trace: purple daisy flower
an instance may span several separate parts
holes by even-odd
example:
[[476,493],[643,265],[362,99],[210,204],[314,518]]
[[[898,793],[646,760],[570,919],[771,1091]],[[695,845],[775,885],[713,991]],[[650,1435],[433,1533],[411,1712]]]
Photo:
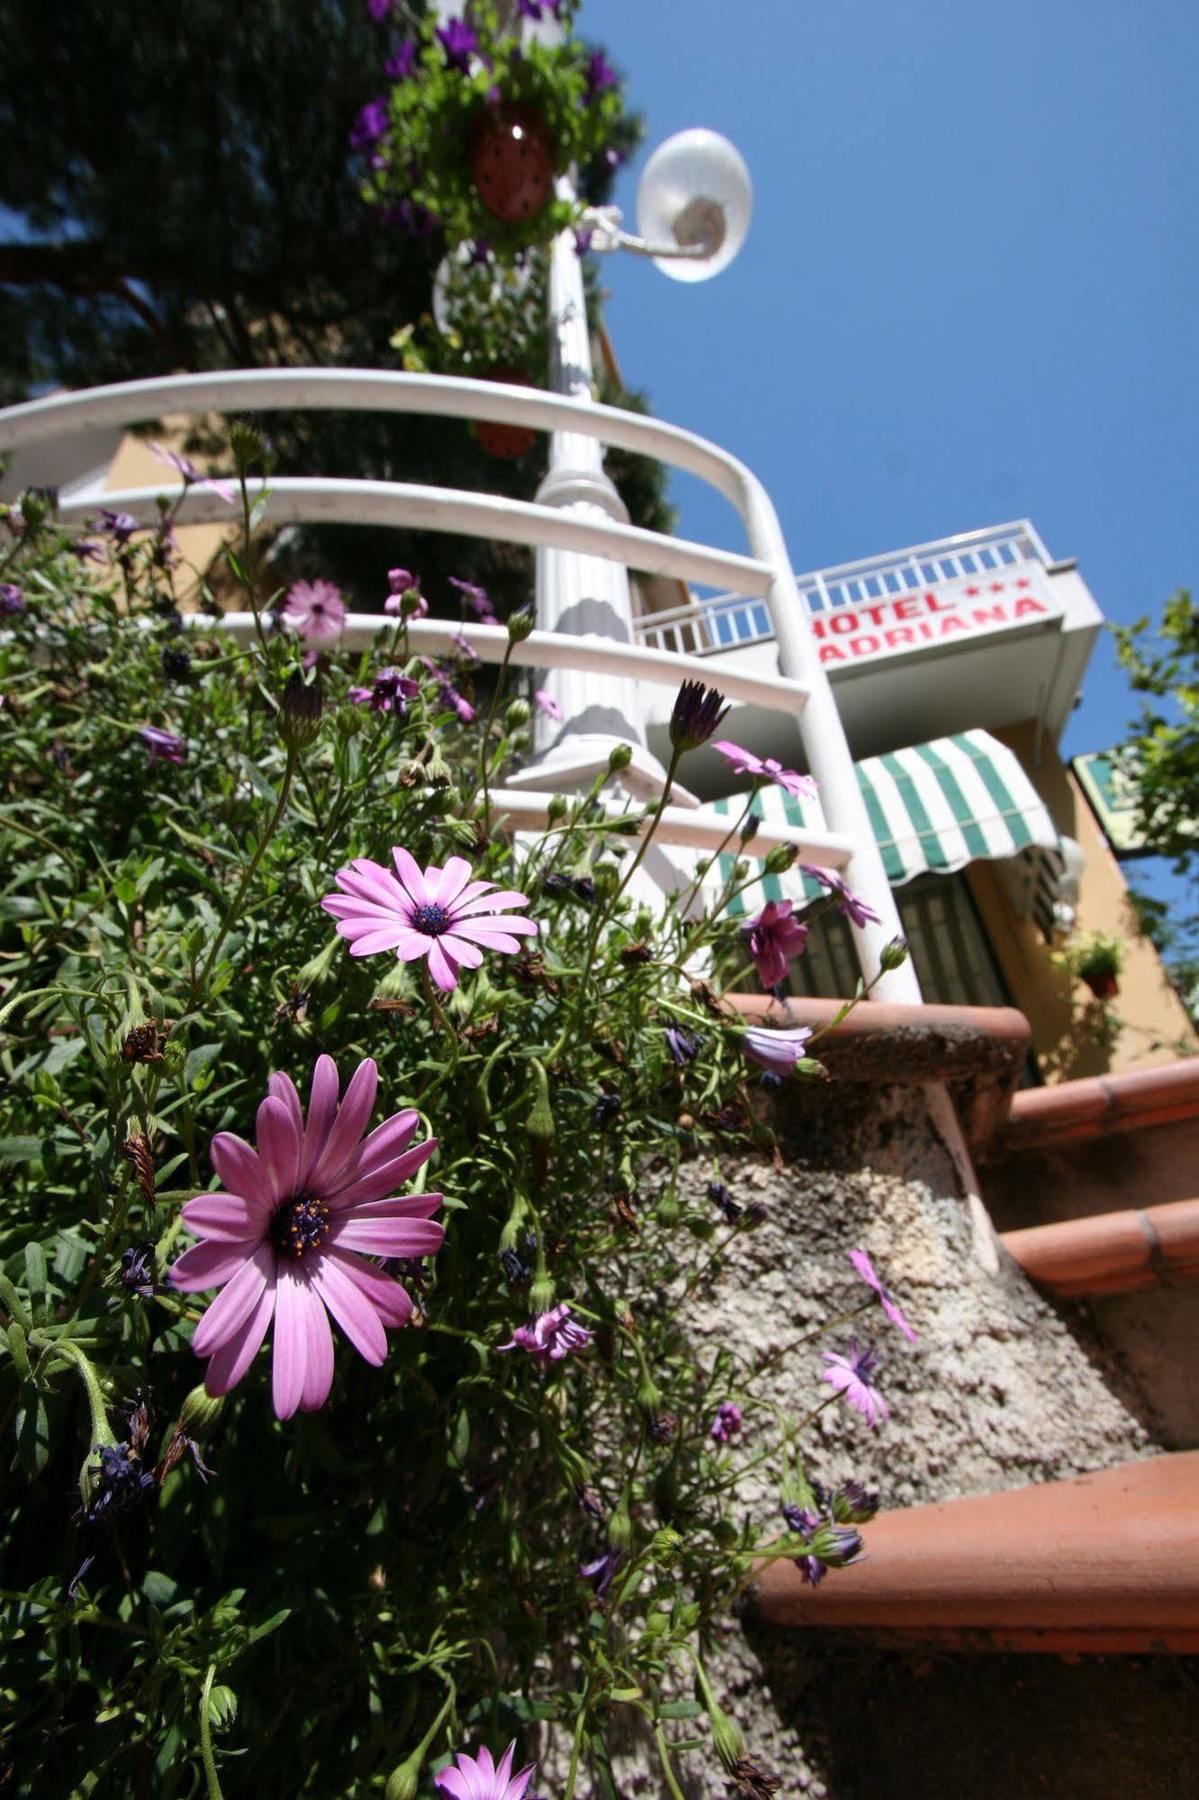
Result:
[[812,1028],[802,1027],[771,1029],[748,1027],[742,1041],[742,1047],[745,1053],[773,1074],[788,1074],[805,1053],[805,1048],[812,1035]]
[[726,759],[739,774],[749,774],[759,781],[770,780],[774,782],[796,799],[815,798],[818,789],[813,778],[784,768],[773,758],[762,759],[728,740],[714,742],[712,747]]
[[520,1348],[544,1363],[556,1362],[585,1347],[592,1337],[591,1331],[574,1321],[570,1304],[563,1303],[514,1330],[512,1339],[506,1344],[496,1347],[500,1353]]
[[465,74],[469,73],[470,57],[478,49],[478,38],[474,30],[459,19],[452,19],[443,27],[437,28],[435,34],[445,53],[448,66]]
[[536,1766],[531,1763],[515,1775],[511,1773],[515,1747],[513,1739],[497,1766],[488,1747],[481,1747],[476,1758],[460,1751],[456,1754],[454,1766],[448,1766],[439,1772],[434,1780],[434,1786],[453,1800],[523,1800]]
[[669,1052],[678,1067],[685,1067],[693,1060],[698,1050],[698,1040],[691,1034],[672,1024],[664,1028],[664,1034]]
[[601,50],[594,50],[589,57],[586,69],[586,77],[588,97],[593,100],[605,91],[616,87],[619,83],[618,75]]
[[427,956],[430,975],[442,992],[456,989],[460,968],[479,968],[485,951],[512,953],[519,951],[518,935],[536,936],[537,923],[507,909],[528,904],[527,896],[513,891],[497,891],[493,882],[470,880],[470,866],[462,857],[451,856],[443,869],[432,865],[422,870],[407,850],[396,846],[392,852],[397,874],[363,857],[337,872],[338,890],[322,899],[321,906],[338,919],[337,932],[349,941],[351,956],[362,956],[393,950],[400,961],[411,962]]
[[20,588],[14,584],[5,582],[0,584],[0,616],[12,617],[22,613],[26,610],[26,605]]
[[347,609],[339,589],[332,583],[319,579],[313,582],[296,581],[289,590],[281,614],[283,621],[309,645],[322,645],[332,643],[340,636],[345,624]]
[[792,903],[770,901],[759,915],[744,928],[750,954],[763,987],[772,988],[786,979],[788,962],[803,953],[808,935],[808,927],[792,916]]
[[101,509],[99,516],[103,530],[107,532],[119,547],[123,547],[140,527],[136,519],[128,513]]
[[841,1352],[831,1351],[823,1353],[827,1368],[823,1378],[862,1415],[872,1430],[890,1417],[886,1400],[872,1382],[877,1365],[877,1355],[870,1344],[860,1344],[853,1336],[847,1349]]
[[357,151],[365,150],[385,136],[389,128],[389,115],[385,97],[379,96],[364,105],[357,116],[349,134],[350,147]]
[[153,726],[148,726],[140,729],[138,734],[148,751],[151,763],[163,761],[178,765],[184,764],[186,756],[186,741],[178,735]]
[[579,1575],[591,1583],[596,1597],[602,1599],[607,1593],[613,1579],[624,1559],[624,1554],[620,1549],[611,1548],[603,1554],[579,1567]]
[[547,690],[539,688],[535,690],[533,696],[534,706],[544,716],[555,722],[561,722],[564,717],[563,709]]
[[869,1256],[865,1251],[855,1248],[849,1252],[850,1260],[861,1279],[876,1292],[887,1315],[912,1343],[918,1342],[918,1336],[907,1321],[895,1300],[884,1286],[875,1271]]
[[729,1400],[719,1404],[709,1435],[716,1443],[727,1444],[741,1431],[743,1423],[743,1415],[739,1406]]
[[411,78],[417,67],[419,51],[415,40],[405,40],[389,57],[384,66],[385,76],[394,81],[401,81]]
[[838,910],[854,924],[859,927],[871,922],[880,923],[879,915],[863,900],[852,893],[842,877],[835,872],[817,865],[800,864],[802,873],[816,881],[828,891],[835,895]]
[[237,490],[231,483],[206,475],[188,458],[163,445],[151,442],[147,446],[154,457],[162,464],[175,470],[188,486],[211,489],[227,504],[233,505],[237,499]]
[[323,1054],[314,1068],[306,1119],[295,1085],[286,1074],[274,1073],[257,1115],[257,1149],[230,1133],[217,1133],[210,1154],[225,1191],[199,1195],[183,1207],[182,1221],[201,1241],[182,1255],[170,1270],[171,1285],[186,1293],[221,1287],[195,1330],[192,1349],[210,1360],[204,1381],[210,1395],[226,1395],[247,1373],[274,1319],[273,1406],[280,1420],[321,1407],[328,1397],[335,1369],[329,1314],[367,1362],[380,1366],[387,1354],[386,1329],[406,1325],[414,1309],[405,1289],[368,1258],[435,1254],[444,1240],[444,1228],[431,1219],[443,1196],[428,1192],[397,1198],[397,1190],[417,1172],[436,1148],[436,1139],[413,1144],[420,1121],[414,1109],[396,1113],[363,1140],[377,1092],[377,1068],[370,1058],[360,1063],[339,1102],[338,1068]]
[[465,604],[469,606],[477,619],[481,622],[497,622],[496,614],[486,590],[477,584],[450,577],[449,584],[460,592]]

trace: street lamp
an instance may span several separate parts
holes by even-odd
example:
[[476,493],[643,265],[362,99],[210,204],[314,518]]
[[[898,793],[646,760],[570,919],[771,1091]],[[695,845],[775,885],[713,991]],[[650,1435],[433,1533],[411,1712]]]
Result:
[[[744,242],[752,209],[752,189],[746,165],[734,146],[716,132],[694,128],[667,139],[651,156],[640,181],[637,202],[639,236],[624,231],[617,207],[591,208],[583,221],[596,251],[624,250],[650,257],[662,272],[683,281],[704,280],[726,268]],[[636,683],[626,677],[585,675],[563,669],[548,671],[544,685],[563,716],[561,724],[540,715],[535,724],[535,760],[509,784],[542,789],[587,787],[605,767],[615,745],[627,746],[632,758],[621,779],[640,799],[655,800],[665,784],[665,769],[647,747]],[[589,555],[540,548],[537,553],[537,627],[544,630],[634,642],[633,610],[625,565]],[[550,247],[550,389],[583,402],[594,402],[592,361],[581,262],[573,231],[566,231]],[[565,431],[551,434],[548,471],[538,490],[537,501],[586,517],[600,516],[627,523],[627,511],[605,469],[599,440]],[[559,197],[573,199],[573,187],[565,180],[559,183]],[[685,804],[693,798],[676,786],[675,799]]]
[[746,163],[732,143],[721,135],[706,128],[692,128],[673,135],[654,150],[640,178],[637,196],[638,237],[621,229],[619,208],[590,209],[586,222],[593,230],[592,248],[600,250],[623,249],[650,257],[661,272],[679,281],[692,282],[709,279],[731,264],[745,240],[752,213],[752,185]]

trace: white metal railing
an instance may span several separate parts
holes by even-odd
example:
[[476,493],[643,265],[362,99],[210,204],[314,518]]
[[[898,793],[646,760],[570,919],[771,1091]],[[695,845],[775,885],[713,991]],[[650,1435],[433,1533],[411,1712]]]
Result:
[[[794,577],[800,603],[809,617],[844,606],[862,605],[897,597],[951,579],[986,574],[1028,562],[1048,564],[1053,560],[1032,524],[1024,520],[949,537],[874,558],[863,559]],[[775,638],[770,611],[750,588],[743,588],[699,602],[641,616],[636,623],[641,642],[665,650],[702,657]]]
[[[811,842],[812,860],[838,865],[879,917],[853,929],[860,965],[867,977],[876,975],[885,945],[900,933],[899,919],[832,693],[813,646],[777,515],[763,486],[747,467],[722,449],[680,428],[583,399],[472,379],[368,370],[271,369],[131,382],[36,400],[0,411],[0,451],[179,413],[324,409],[460,417],[573,433],[640,453],[700,477],[733,503],[743,522],[750,555],[738,555],[600,518],[498,496],[411,484],[325,477],[276,479],[269,483],[273,521],[358,523],[460,533],[608,558],[627,567],[712,585],[728,584],[764,605],[778,650],[779,676],[748,677],[731,665],[706,661],[701,672],[710,683],[741,692],[749,679],[759,701],[797,721],[809,768],[819,783],[828,832],[822,844]],[[538,646],[543,655],[580,665],[585,655],[602,654],[605,669],[631,679],[676,681],[685,668],[661,646],[575,637]],[[147,525],[157,522],[160,487],[104,491],[102,503]],[[180,523],[225,523],[229,508],[211,488],[190,487],[176,514]],[[909,964],[884,976],[874,990],[883,999],[919,1002],[920,990]],[[102,497],[90,492],[64,499],[59,516],[72,523],[84,521]],[[672,818],[663,830],[665,842],[694,843],[695,823]],[[479,631],[477,648],[493,660],[491,639]],[[422,621],[419,636],[433,635],[440,622]],[[354,624],[377,632],[381,622],[371,616]]]

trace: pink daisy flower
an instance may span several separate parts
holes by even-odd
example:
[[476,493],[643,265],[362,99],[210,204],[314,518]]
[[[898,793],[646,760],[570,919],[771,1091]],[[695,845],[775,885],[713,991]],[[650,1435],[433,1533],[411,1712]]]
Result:
[[772,988],[786,979],[788,962],[804,952],[809,927],[792,917],[792,903],[770,901],[759,915],[744,928],[750,954],[763,987]]
[[309,644],[325,644],[335,642],[344,628],[347,610],[339,589],[332,583],[319,579],[313,582],[297,581],[289,590],[282,612],[283,621]]
[[554,722],[561,722],[564,717],[563,709],[547,690],[539,688],[534,691],[533,697],[535,706],[539,712]]
[[386,1258],[431,1255],[441,1248],[445,1228],[431,1219],[443,1197],[435,1193],[396,1197],[396,1190],[413,1176],[436,1148],[436,1139],[411,1145],[420,1120],[413,1109],[396,1113],[360,1142],[375,1102],[378,1070],[370,1058],[359,1064],[339,1104],[339,1076],[332,1058],[322,1054],[315,1065],[306,1118],[295,1085],[286,1074],[274,1073],[257,1115],[257,1150],[231,1133],[217,1133],[209,1151],[224,1191],[197,1195],[182,1208],[182,1221],[201,1241],[181,1255],[169,1273],[172,1286],[186,1293],[221,1287],[195,1329],[192,1349],[209,1360],[204,1383],[212,1396],[227,1394],[247,1373],[274,1318],[273,1405],[279,1419],[322,1407],[331,1389],[334,1364],[329,1314],[365,1360],[378,1367],[387,1357],[386,1329],[405,1325],[413,1311],[407,1290],[361,1254]]
[[861,1249],[854,1249],[849,1252],[850,1259],[856,1271],[863,1281],[876,1292],[887,1315],[912,1343],[918,1342],[917,1336],[888,1290],[884,1287],[874,1269],[869,1255]]
[[854,1336],[844,1352],[823,1352],[827,1368],[823,1378],[857,1410],[861,1413],[870,1428],[874,1429],[889,1418],[889,1410],[885,1399],[873,1382],[878,1357],[869,1344],[860,1345]]
[[515,891],[498,891],[490,881],[471,881],[470,865],[461,857],[449,857],[444,869],[431,865],[423,871],[406,849],[395,847],[392,852],[397,874],[363,857],[337,872],[339,890],[321,900],[322,907],[338,919],[337,932],[349,941],[351,955],[364,956],[393,949],[401,962],[427,957],[431,977],[443,992],[456,988],[460,967],[477,968],[485,951],[512,953],[519,951],[518,936],[536,936],[538,924],[506,909],[529,904],[527,897]]
[[515,1747],[515,1739],[509,1745],[497,1767],[487,1746],[481,1747],[476,1758],[462,1752],[456,1753],[456,1765],[445,1768],[435,1778],[434,1785],[443,1793],[452,1796],[452,1800],[523,1800],[536,1765],[530,1764],[513,1777],[511,1770]]
[[817,785],[812,777],[785,769],[773,758],[760,759],[752,753],[726,740],[714,742],[712,747],[726,758],[738,773],[751,775],[759,780],[772,780],[797,800],[816,797]]

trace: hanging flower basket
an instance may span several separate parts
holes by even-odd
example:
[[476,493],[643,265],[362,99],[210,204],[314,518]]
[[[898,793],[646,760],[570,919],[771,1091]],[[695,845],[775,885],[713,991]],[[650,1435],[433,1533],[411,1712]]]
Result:
[[554,180],[571,168],[611,170],[630,150],[639,130],[625,113],[618,77],[605,57],[573,36],[574,0],[543,0],[542,13],[552,12],[564,29],[559,43],[520,37],[520,13],[514,29],[503,30],[492,0],[481,0],[471,8],[469,22],[425,16],[392,50],[384,67],[392,86],[363,107],[351,133],[351,144],[366,160],[363,196],[401,227],[430,220],[441,229],[451,250],[460,244],[483,241],[493,255],[506,262],[579,223],[584,201],[557,195]]
[[1084,972],[1079,975],[1096,999],[1103,1001],[1113,998],[1119,993],[1119,984],[1117,975],[1109,970],[1099,970],[1092,972]]
[[[501,265],[491,256],[464,247],[443,259],[434,282],[432,318],[397,331],[391,340],[407,370],[420,373],[431,371],[536,388],[548,365],[548,260],[543,252],[529,251],[518,266]],[[523,425],[474,419],[468,429],[487,455],[514,462],[533,448],[539,433]]]
[[476,123],[471,154],[471,171],[480,200],[491,216],[510,226],[535,220],[545,208],[553,190],[554,164],[552,146],[543,120],[533,108],[510,101],[481,113]]
[[[482,420],[475,420],[471,426],[472,435],[486,453],[500,460],[515,461],[529,452],[536,441],[538,434],[533,428],[521,425]],[[485,379],[517,385],[528,385],[526,377],[521,371],[509,368],[498,368],[485,375]]]

